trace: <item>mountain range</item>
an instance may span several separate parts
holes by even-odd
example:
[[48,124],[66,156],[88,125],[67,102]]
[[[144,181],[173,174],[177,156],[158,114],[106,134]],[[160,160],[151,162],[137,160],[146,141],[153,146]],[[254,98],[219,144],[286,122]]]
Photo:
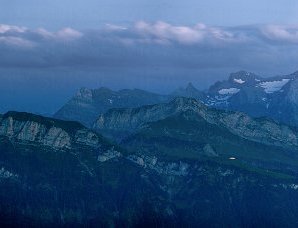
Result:
[[112,108],[129,107],[136,107],[148,104],[153,104],[163,102],[167,100],[167,96],[165,96],[145,91],[137,89],[131,90],[125,89],[118,91],[113,91],[107,88],[102,87],[98,89],[93,90],[85,88],[81,88],[72,99],[59,110],[54,115],[55,118],[66,120],[73,120],[78,121],[88,126],[92,125],[92,124],[99,114],[103,113]]
[[91,130],[76,122],[48,118],[28,113],[9,112],[1,116],[0,121],[0,203],[1,225],[20,225],[24,223],[34,226],[76,226],[80,225],[97,226],[172,226],[255,226],[264,225],[268,226],[283,225],[294,226],[298,221],[296,215],[298,208],[294,202],[298,197],[298,184],[297,180],[298,164],[298,133],[296,129],[264,118],[255,119],[242,113],[213,109],[192,98],[175,98],[170,102],[133,108],[124,108],[112,109],[99,117]]
[[222,109],[241,111],[255,117],[260,117],[264,116],[269,117],[279,122],[285,123],[289,125],[298,126],[298,121],[297,117],[298,111],[298,72],[289,75],[272,77],[270,78],[263,78],[252,73],[242,71],[237,73],[231,74],[228,80],[216,83],[212,86],[210,88],[207,93],[209,97],[204,101],[206,105]]
[[288,75],[265,78],[246,71],[241,71],[231,74],[228,80],[219,81],[214,84],[206,91],[199,91],[190,83],[184,88],[180,88],[167,95],[162,95],[141,90],[127,90],[113,91],[104,87],[94,90],[83,88],[65,105],[54,115],[55,118],[67,120],[73,120],[78,121],[90,127],[100,114],[104,113],[111,108],[121,108],[125,107],[132,108],[144,105],[156,104],[169,101],[176,97],[189,97],[197,99],[206,105],[212,107],[219,109],[239,111],[243,112],[253,117],[269,117],[276,121],[293,126],[298,126],[298,72]]
[[[160,149],[165,152],[174,151],[176,150],[181,152],[180,156],[186,156],[187,151],[193,155],[199,156],[208,154],[206,150],[215,156],[233,157],[241,156],[246,162],[257,161],[264,155],[267,163],[273,158],[272,162],[279,162],[287,160],[288,159],[279,157],[281,155],[295,158],[298,150],[298,129],[277,123],[269,119],[263,118],[252,118],[243,113],[213,109],[192,98],[182,98],[174,98],[171,102],[162,104],[150,105],[137,108],[132,108],[112,109],[99,117],[92,128],[125,147],[126,144],[133,145],[135,151],[141,150],[149,142],[150,149],[146,150],[146,154],[153,152],[156,155]],[[287,168],[291,166],[288,163]],[[157,143],[153,143],[156,139]],[[267,151],[265,156],[264,152]]]
[[295,120],[296,96],[296,73],[286,76],[266,78],[242,71],[231,75],[228,80],[215,83],[206,91],[199,91],[190,82],[186,88],[181,88],[168,95],[161,95],[140,90],[125,90],[115,91],[105,88],[93,90],[83,88],[51,118],[30,113],[9,111],[0,117],[0,226],[20,226],[24,224],[35,227],[77,226],[128,227],[220,227],[258,227],[262,226],[275,227],[295,227],[298,222],[298,207],[295,202],[298,198],[298,130]]

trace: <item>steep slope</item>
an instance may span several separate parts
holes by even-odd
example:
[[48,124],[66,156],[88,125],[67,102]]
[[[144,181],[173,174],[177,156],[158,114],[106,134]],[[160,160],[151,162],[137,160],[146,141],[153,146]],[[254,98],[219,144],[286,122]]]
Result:
[[[0,140],[0,226],[20,226],[25,223],[29,226],[103,226],[122,227],[149,226],[153,227],[210,226],[294,226],[297,222],[298,205],[294,203],[298,199],[297,180],[292,170],[283,170],[256,168],[241,162],[239,150],[233,151],[238,160],[218,159],[221,153],[218,148],[232,145],[238,137],[230,133],[225,133],[224,128],[211,124],[191,110],[187,109],[183,112],[150,124],[135,136],[122,144],[131,148],[141,142],[138,138],[149,137],[151,141],[140,145],[128,152],[109,144],[99,135],[74,122],[61,121],[25,113],[12,112],[5,114],[0,124],[1,133]],[[188,145],[198,145],[196,154],[179,147],[181,142],[188,141]],[[205,153],[200,153],[200,146],[210,139],[216,140],[213,144],[204,147]],[[160,136],[177,139],[173,147],[166,144],[169,140]],[[228,142],[217,138],[224,135]],[[159,148],[156,152],[149,146]],[[205,132],[200,132],[204,126]],[[269,152],[270,156],[276,152]],[[57,140],[48,140],[53,137]]]
[[88,126],[93,123],[96,118],[99,114],[104,112],[111,108],[130,107],[136,107],[148,104],[153,104],[162,102],[167,100],[167,96],[160,95],[141,90],[136,89],[132,90],[127,89],[118,91],[113,91],[107,88],[102,87],[98,89],[93,90],[85,88],[80,89],[74,97],[57,112],[54,116],[56,118],[66,120],[73,120],[78,121]]
[[242,137],[227,130],[226,126],[220,125],[212,124],[192,110],[188,110],[171,116],[164,119],[149,123],[134,134],[121,141],[121,145],[130,150],[139,152],[141,157],[143,155],[165,159],[170,159],[178,160],[182,158],[192,160],[202,159],[202,157],[220,162],[227,162],[232,158],[234,164],[242,165],[247,164],[252,167],[256,167],[264,169],[273,169],[283,171],[288,170],[298,173],[298,147],[283,147],[280,143],[279,146],[271,144],[266,144],[260,141],[256,142]]
[[14,112],[8,112],[4,114],[0,123],[0,136],[4,136],[14,141],[17,141],[21,143],[31,143],[40,145],[47,146],[58,149],[71,149],[77,146],[88,146],[94,148],[98,148],[102,144],[106,143],[102,136],[88,129],[79,123],[77,122],[69,122],[48,118],[33,114],[28,113]]
[[[127,225],[136,223],[142,219],[142,210],[146,210],[146,201],[155,190],[150,188],[139,176],[140,169],[122,156],[126,154],[118,147],[109,143],[101,136],[76,122],[68,122],[44,117],[27,113],[8,112],[4,115],[0,125],[0,226],[20,226],[24,224],[31,226],[76,226],[86,224],[104,226],[108,226],[112,224],[121,226],[124,220]],[[138,207],[138,212],[133,211]]]
[[298,126],[297,113],[297,94],[298,72],[289,75],[267,78],[263,78],[248,72],[241,71],[230,75],[230,78],[226,81],[218,82],[211,86],[208,92],[208,97],[204,102],[209,106],[224,109],[241,111],[255,117],[259,117],[266,116],[272,118],[277,121],[295,126]]
[[204,92],[200,91],[194,87],[192,83],[187,83],[189,84],[185,87],[187,88],[180,88],[176,90],[172,93],[169,95],[174,98],[177,97],[183,97],[194,98],[198,100],[202,101],[206,99],[206,94]]
[[[100,115],[94,125],[94,130],[100,130],[107,133],[110,132],[115,133],[119,132],[127,135],[140,129],[147,123],[163,119],[181,112],[189,111],[193,111],[197,116],[202,118],[209,123],[215,125],[223,127],[228,131],[243,138],[262,143],[272,145],[291,147],[298,148],[298,135],[296,129],[283,125],[277,123],[271,120],[263,118],[257,119],[252,118],[245,114],[244,113],[223,111],[209,108],[200,102],[192,98],[175,98],[169,103],[160,104],[131,109],[113,109],[104,114]],[[117,134],[113,135],[117,138]]]

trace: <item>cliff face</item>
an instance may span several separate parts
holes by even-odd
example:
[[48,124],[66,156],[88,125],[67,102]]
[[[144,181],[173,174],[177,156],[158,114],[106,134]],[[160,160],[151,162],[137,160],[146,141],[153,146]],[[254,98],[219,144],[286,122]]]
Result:
[[298,134],[296,130],[285,125],[279,124],[271,120],[263,118],[255,119],[250,117],[243,113],[237,112],[229,112],[212,109],[193,99],[189,98],[176,98],[169,103],[153,105],[151,106],[144,106],[140,108],[130,109],[113,109],[100,116],[94,124],[94,129],[101,130],[108,130],[134,132],[143,127],[146,123],[164,119],[164,118],[188,111],[192,111],[198,116],[203,118],[208,123],[223,127],[228,131],[241,137],[258,142],[282,146],[298,146]]
[[298,134],[297,130],[288,126],[280,124],[268,119],[261,119],[263,118],[255,119],[250,117],[242,113],[237,113],[223,114],[217,115],[218,119],[217,124],[223,124],[231,132],[244,138],[263,143],[271,145],[286,146],[290,146],[298,147]]
[[158,105],[143,106],[139,108],[110,109],[107,113],[100,115],[96,122],[94,123],[93,128],[96,129],[105,129],[122,130],[133,131],[139,129],[144,124],[149,122],[153,122],[167,117],[175,114],[181,112],[191,109],[193,110],[202,105],[193,99],[185,98],[178,98],[169,103],[157,104]]
[[101,136],[89,130],[83,126],[77,123],[71,123],[71,122],[64,126],[62,121],[52,119],[38,116],[32,114],[22,113],[10,112],[4,115],[0,123],[0,136],[5,136],[10,139],[25,143],[35,143],[43,145],[52,147],[58,149],[70,149],[78,145],[90,146],[95,148],[99,146],[101,141]]
[[39,123],[34,122],[30,121],[24,122],[18,121],[13,119],[13,117],[9,117],[1,121],[0,130],[0,135],[9,137],[10,138],[14,138],[21,141],[33,142],[40,143],[44,145],[48,145],[57,148],[71,148],[71,138],[67,132],[60,128],[53,127],[49,128]]

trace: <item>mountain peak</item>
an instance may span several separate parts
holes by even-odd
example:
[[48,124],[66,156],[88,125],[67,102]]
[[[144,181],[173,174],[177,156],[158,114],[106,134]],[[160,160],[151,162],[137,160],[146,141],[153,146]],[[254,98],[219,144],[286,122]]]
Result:
[[204,96],[205,96],[203,92],[200,91],[196,88],[194,86],[190,81],[185,88],[180,88],[173,92],[172,95],[172,96],[181,97],[186,97],[195,98],[201,100],[203,100]]
[[85,88],[87,87],[84,87],[80,88],[77,92],[75,97],[83,99],[88,99],[88,100],[92,99],[93,94],[91,89]]
[[174,104],[185,105],[192,105],[200,103],[194,98],[184,97],[177,97],[173,99],[170,103]]
[[188,91],[193,90],[197,90],[191,82],[190,81],[187,85],[186,90]]
[[245,71],[237,71],[239,72],[232,73],[230,74],[229,81],[232,82],[240,83],[240,84],[244,83],[248,81],[253,81],[251,80],[255,81],[255,79],[260,79],[261,77],[253,73]]
[[298,77],[298,71],[296,71],[291,74],[289,74],[295,78]]

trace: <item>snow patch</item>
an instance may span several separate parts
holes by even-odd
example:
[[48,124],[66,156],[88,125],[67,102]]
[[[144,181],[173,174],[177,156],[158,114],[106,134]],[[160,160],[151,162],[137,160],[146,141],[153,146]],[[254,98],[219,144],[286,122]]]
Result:
[[117,158],[121,156],[121,153],[115,150],[114,151],[114,147],[108,150],[108,151],[104,153],[99,155],[97,160],[100,162],[104,162],[114,158]]
[[222,89],[218,91],[219,94],[224,95],[230,95],[238,93],[240,90],[241,89],[233,88],[230,88],[226,89]]
[[241,84],[245,83],[245,81],[241,79],[234,79],[234,83],[235,82],[239,84]]
[[226,101],[231,97],[227,96],[223,97],[217,96],[215,96],[215,98],[216,100],[221,102],[222,101]]
[[290,187],[291,188],[295,190],[297,190],[298,189],[298,185],[296,184],[291,184]]
[[267,93],[273,93],[281,90],[281,88],[287,84],[290,80],[291,79],[281,79],[283,80],[275,81],[271,81],[263,82],[258,85],[263,88],[265,89],[263,90]]
[[7,170],[3,167],[0,169],[0,178],[6,179],[11,178],[18,178],[18,175],[11,172]]

